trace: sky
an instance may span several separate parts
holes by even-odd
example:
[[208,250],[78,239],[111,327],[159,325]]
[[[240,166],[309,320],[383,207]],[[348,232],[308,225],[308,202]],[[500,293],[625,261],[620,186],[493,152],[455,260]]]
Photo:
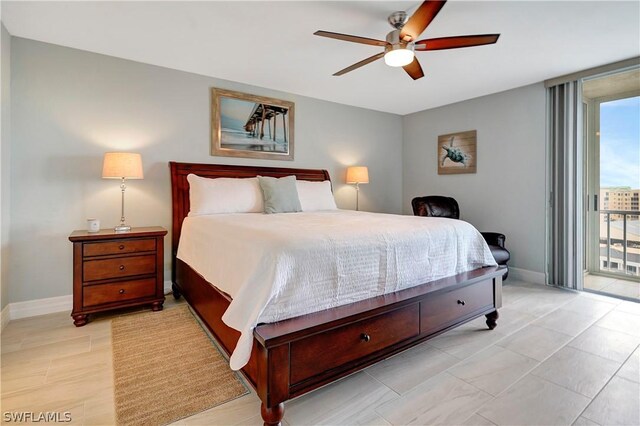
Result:
[[640,97],[634,97],[603,103],[600,107],[600,187],[628,186],[634,189],[640,188]]
[[221,97],[221,124],[223,128],[238,130],[243,130],[244,125],[247,121],[255,105],[254,102],[239,100],[233,98]]

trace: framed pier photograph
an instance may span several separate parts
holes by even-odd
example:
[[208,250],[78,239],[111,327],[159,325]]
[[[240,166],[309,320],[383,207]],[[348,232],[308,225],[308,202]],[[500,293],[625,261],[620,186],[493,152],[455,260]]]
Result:
[[212,114],[211,155],[264,159],[294,160],[294,128],[295,106],[293,102],[215,88],[211,89]]

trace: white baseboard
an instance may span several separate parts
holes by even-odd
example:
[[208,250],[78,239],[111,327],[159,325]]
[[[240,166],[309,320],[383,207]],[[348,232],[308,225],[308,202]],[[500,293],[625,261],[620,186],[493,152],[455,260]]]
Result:
[[512,279],[530,283],[537,284],[546,285],[546,277],[545,273],[532,271],[524,269],[512,267],[509,267],[509,279],[514,278]]
[[21,302],[10,303],[10,320],[14,320],[29,317],[67,311],[71,312],[73,305],[73,295],[66,295],[62,296]]
[[10,304],[8,304],[2,309],[1,314],[1,319],[0,332],[2,331],[9,322],[10,320]]

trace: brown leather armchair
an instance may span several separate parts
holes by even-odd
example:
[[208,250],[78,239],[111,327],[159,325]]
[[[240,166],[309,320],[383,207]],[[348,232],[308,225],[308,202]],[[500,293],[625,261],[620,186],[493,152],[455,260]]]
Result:
[[[460,215],[459,205],[454,198],[442,196],[427,196],[423,197],[417,197],[412,200],[412,207],[415,216],[444,217],[446,218],[459,219]],[[500,265],[507,266],[503,279],[506,279],[508,275],[508,269],[507,263],[510,258],[510,253],[505,247],[505,242],[506,238],[504,234],[492,232],[483,232],[481,233],[488,245],[496,261]]]

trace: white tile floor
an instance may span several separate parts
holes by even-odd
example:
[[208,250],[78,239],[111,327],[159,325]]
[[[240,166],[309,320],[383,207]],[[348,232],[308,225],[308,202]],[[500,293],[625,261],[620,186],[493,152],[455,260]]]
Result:
[[[285,425],[325,424],[336,425],[366,424],[371,425],[437,424],[474,425],[636,425],[640,424],[640,304],[587,293],[580,294],[508,280],[504,287],[504,304],[496,330],[489,331],[481,318],[342,380],[285,404]],[[75,424],[113,424],[113,397],[110,316],[103,316],[81,328],[74,328],[68,315],[61,313],[11,322],[2,333],[2,410],[70,410]],[[261,425],[258,397],[252,392],[246,396],[179,421],[178,425]],[[167,309],[175,304],[168,300]]]

